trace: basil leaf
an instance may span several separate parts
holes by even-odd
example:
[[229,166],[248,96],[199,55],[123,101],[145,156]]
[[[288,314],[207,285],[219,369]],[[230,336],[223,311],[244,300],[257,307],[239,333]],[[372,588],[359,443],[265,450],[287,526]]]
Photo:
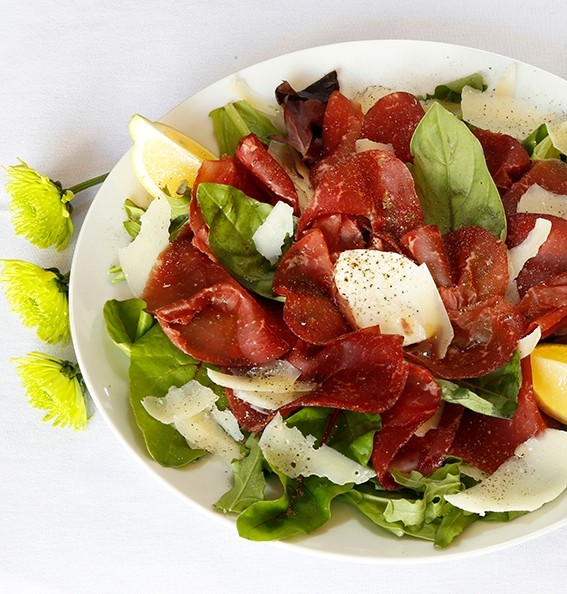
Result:
[[436,86],[433,94],[427,94],[425,98],[451,102],[456,103],[460,103],[463,89],[466,85],[480,91],[484,91],[488,88],[481,73],[474,73],[469,75],[440,85]]
[[508,363],[491,373],[481,377],[461,380],[454,382],[440,379],[436,380],[441,387],[443,400],[461,405],[480,414],[507,419],[512,417],[518,406],[518,395],[522,382],[521,364],[519,354],[515,353]]
[[147,396],[164,396],[172,385],[179,387],[195,378],[200,368],[200,363],[174,346],[162,331],[160,326],[156,324],[131,346],[131,353],[129,373],[130,387],[130,403],[137,423],[143,435],[149,455],[164,466],[180,467],[205,455],[205,451],[191,448],[184,437],[172,426],[161,423],[148,414],[141,402]]
[[271,205],[252,199],[238,189],[227,185],[211,183],[200,183],[196,195],[204,218],[209,228],[209,245],[213,253],[234,277],[246,288],[268,298],[275,298],[272,288],[277,263],[273,265],[258,252],[252,238],[256,230],[266,219],[272,209]]
[[412,169],[418,193],[427,224],[436,224],[444,235],[462,226],[482,226],[504,241],[506,234],[506,220],[500,195],[488,170],[481,145],[465,124],[438,103],[434,103],[417,126],[411,141],[410,148],[414,158],[414,165]]
[[264,460],[262,453],[258,444],[258,440],[255,436],[251,435],[245,443],[249,453],[241,460],[234,460],[231,465],[234,473],[234,486],[222,496],[214,505],[218,509],[226,513],[241,513],[255,502],[264,500],[264,494],[266,485],[266,481],[263,470]]
[[107,331],[114,344],[130,357],[131,348],[134,342],[140,339],[154,324],[154,320],[152,316],[145,311],[146,303],[139,299],[133,298],[124,301],[110,300],[105,303],[103,310],[103,314]]
[[230,103],[225,106],[211,111],[209,115],[212,120],[214,133],[218,143],[221,154],[233,155],[240,140],[249,134],[254,133],[266,144],[270,142],[270,137],[282,134],[274,125],[269,118],[257,110],[245,100]]
[[311,533],[327,522],[331,514],[331,503],[334,498],[346,492],[352,488],[352,484],[342,485],[337,485],[324,478],[313,476],[302,478],[292,479],[284,475],[278,474],[284,490],[283,494],[275,500],[258,501],[249,506],[237,519],[237,528],[240,536],[254,541],[277,540],[293,536]]

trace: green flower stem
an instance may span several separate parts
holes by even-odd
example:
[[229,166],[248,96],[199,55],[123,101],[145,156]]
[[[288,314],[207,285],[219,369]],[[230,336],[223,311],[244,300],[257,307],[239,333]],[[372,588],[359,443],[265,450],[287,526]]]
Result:
[[68,189],[68,190],[74,194],[76,194],[91,187],[95,186],[102,183],[105,180],[109,173],[106,173],[80,183]]

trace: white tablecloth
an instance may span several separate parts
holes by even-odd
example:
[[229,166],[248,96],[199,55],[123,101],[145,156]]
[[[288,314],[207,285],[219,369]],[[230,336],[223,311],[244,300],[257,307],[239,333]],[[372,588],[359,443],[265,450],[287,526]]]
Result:
[[[7,166],[21,159],[68,186],[108,170],[131,145],[126,124],[134,111],[156,119],[197,90],[243,67],[289,51],[340,41],[380,38],[427,39],[467,45],[506,54],[567,78],[567,4],[563,1],[479,0],[475,2],[402,0],[395,2],[328,0],[269,2],[262,0],[229,0],[77,1],[36,0],[32,2],[3,2],[0,8],[0,165]],[[0,294],[1,341],[0,358],[0,591],[8,593],[203,592],[443,592],[551,593],[564,591],[567,574],[567,528],[505,550],[458,561],[408,566],[369,565],[309,556],[293,548],[254,543],[239,539],[232,528],[198,512],[164,488],[134,462],[96,412],[83,433],[54,428],[40,421],[42,414],[28,405],[10,358],[45,349],[32,330],[24,329]],[[40,252],[13,233],[4,190],[0,192],[0,258],[19,258],[68,270],[71,250],[62,255],[51,250]],[[78,228],[95,192],[89,191],[76,197],[74,219]],[[73,357],[69,348],[60,354]]]

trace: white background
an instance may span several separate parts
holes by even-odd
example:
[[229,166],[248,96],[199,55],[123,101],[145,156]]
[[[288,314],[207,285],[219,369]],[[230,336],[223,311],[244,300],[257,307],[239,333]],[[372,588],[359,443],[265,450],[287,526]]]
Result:
[[[14,164],[19,158],[68,186],[108,170],[131,145],[126,124],[134,111],[156,119],[194,92],[241,68],[290,51],[340,41],[387,38],[434,40],[472,46],[512,56],[567,78],[567,4],[562,0],[531,1],[517,0],[436,1],[288,0],[278,3],[263,0],[155,1],[141,2],[36,0],[0,4],[0,167]],[[84,432],[57,429],[40,421],[42,414],[28,405],[9,358],[47,348],[10,313],[2,293],[0,297],[0,592],[44,593],[169,592],[211,593],[222,592],[459,592],[562,593],[567,576],[567,528],[506,550],[457,561],[411,566],[368,565],[306,555],[292,548],[239,540],[232,527],[203,515],[167,491],[132,460],[96,412]],[[5,192],[0,190],[0,258],[19,258],[68,270],[71,250],[61,254],[33,249],[25,240],[13,236]],[[74,222],[78,228],[95,192],[86,192],[75,198]],[[58,353],[72,358],[70,349]]]

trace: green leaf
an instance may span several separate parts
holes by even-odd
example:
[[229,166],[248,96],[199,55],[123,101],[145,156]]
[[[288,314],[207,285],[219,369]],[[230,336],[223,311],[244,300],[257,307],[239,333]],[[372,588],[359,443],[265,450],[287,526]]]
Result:
[[444,498],[445,494],[458,492],[464,488],[460,476],[460,459],[451,459],[442,467],[438,469],[427,478],[415,471],[408,474],[393,472],[394,477],[405,489],[398,491],[384,491],[369,483],[357,487],[340,497],[340,500],[354,506],[377,525],[397,536],[409,535],[434,542],[438,546],[446,546],[471,523],[479,519],[477,515],[464,512],[447,503]]
[[180,467],[207,454],[204,450],[195,450],[190,447],[185,439],[173,426],[163,424],[149,415],[141,403],[146,396],[164,396],[171,386],[179,387],[196,377],[200,368],[199,362],[176,348],[165,335],[157,323],[131,346],[129,375],[130,385],[130,401],[136,421],[143,435],[148,452],[156,461],[165,466]]
[[280,131],[275,127],[268,117],[261,113],[246,101],[242,100],[216,109],[210,112],[215,136],[219,145],[220,154],[226,154],[233,155],[241,138],[251,133],[255,134],[267,145],[271,136],[276,135],[281,135]]
[[249,506],[237,519],[237,527],[240,536],[255,541],[277,540],[294,536],[311,533],[327,522],[331,515],[331,503],[334,498],[346,492],[352,488],[352,484],[342,485],[337,485],[324,478],[313,476],[291,480],[288,476],[278,474],[284,489],[282,496],[274,500],[259,501]]
[[530,155],[532,160],[540,160],[552,158],[560,158],[561,153],[553,144],[546,124],[542,124],[532,132],[522,143],[524,147]]
[[465,124],[438,103],[434,103],[419,123],[412,138],[410,146],[414,159],[413,173],[418,193],[427,224],[436,224],[443,235],[462,226],[482,226],[504,241],[506,234],[506,220],[500,195],[488,170],[481,145]]
[[243,459],[234,461],[231,465],[234,473],[234,486],[220,498],[214,505],[217,508],[226,513],[241,513],[251,505],[264,499],[264,494],[266,486],[266,481],[263,470],[264,460],[262,453],[258,444],[258,440],[255,436],[251,435],[246,442],[248,453]]
[[446,401],[459,404],[476,412],[485,415],[508,419],[512,417],[518,406],[518,395],[522,382],[521,364],[519,354],[515,353],[509,362],[493,372],[479,378],[464,379],[454,382],[440,379],[436,380],[442,389],[442,398]]
[[106,302],[103,309],[103,313],[107,331],[110,337],[116,345],[129,356],[133,343],[140,339],[154,324],[154,320],[152,316],[145,311],[146,303],[138,298],[132,298],[124,301],[114,300],[110,300]]
[[252,238],[256,230],[266,219],[272,209],[271,205],[254,200],[232,186],[212,183],[202,183],[198,185],[197,198],[204,218],[209,228],[209,245],[213,253],[237,280],[247,288],[265,297],[274,298],[272,287],[277,263],[273,265],[258,252]]
[[382,426],[380,414],[369,414],[352,411],[340,411],[319,407],[305,407],[286,419],[286,424],[290,427],[296,427],[305,435],[311,435],[316,438],[316,445],[320,445],[324,435],[326,444],[362,465],[367,465],[373,450],[374,435]]
[[467,76],[436,86],[433,94],[427,94],[425,99],[433,99],[457,103],[460,103],[463,87],[468,86],[478,90],[483,91],[487,89],[483,76],[479,73],[474,73]]

